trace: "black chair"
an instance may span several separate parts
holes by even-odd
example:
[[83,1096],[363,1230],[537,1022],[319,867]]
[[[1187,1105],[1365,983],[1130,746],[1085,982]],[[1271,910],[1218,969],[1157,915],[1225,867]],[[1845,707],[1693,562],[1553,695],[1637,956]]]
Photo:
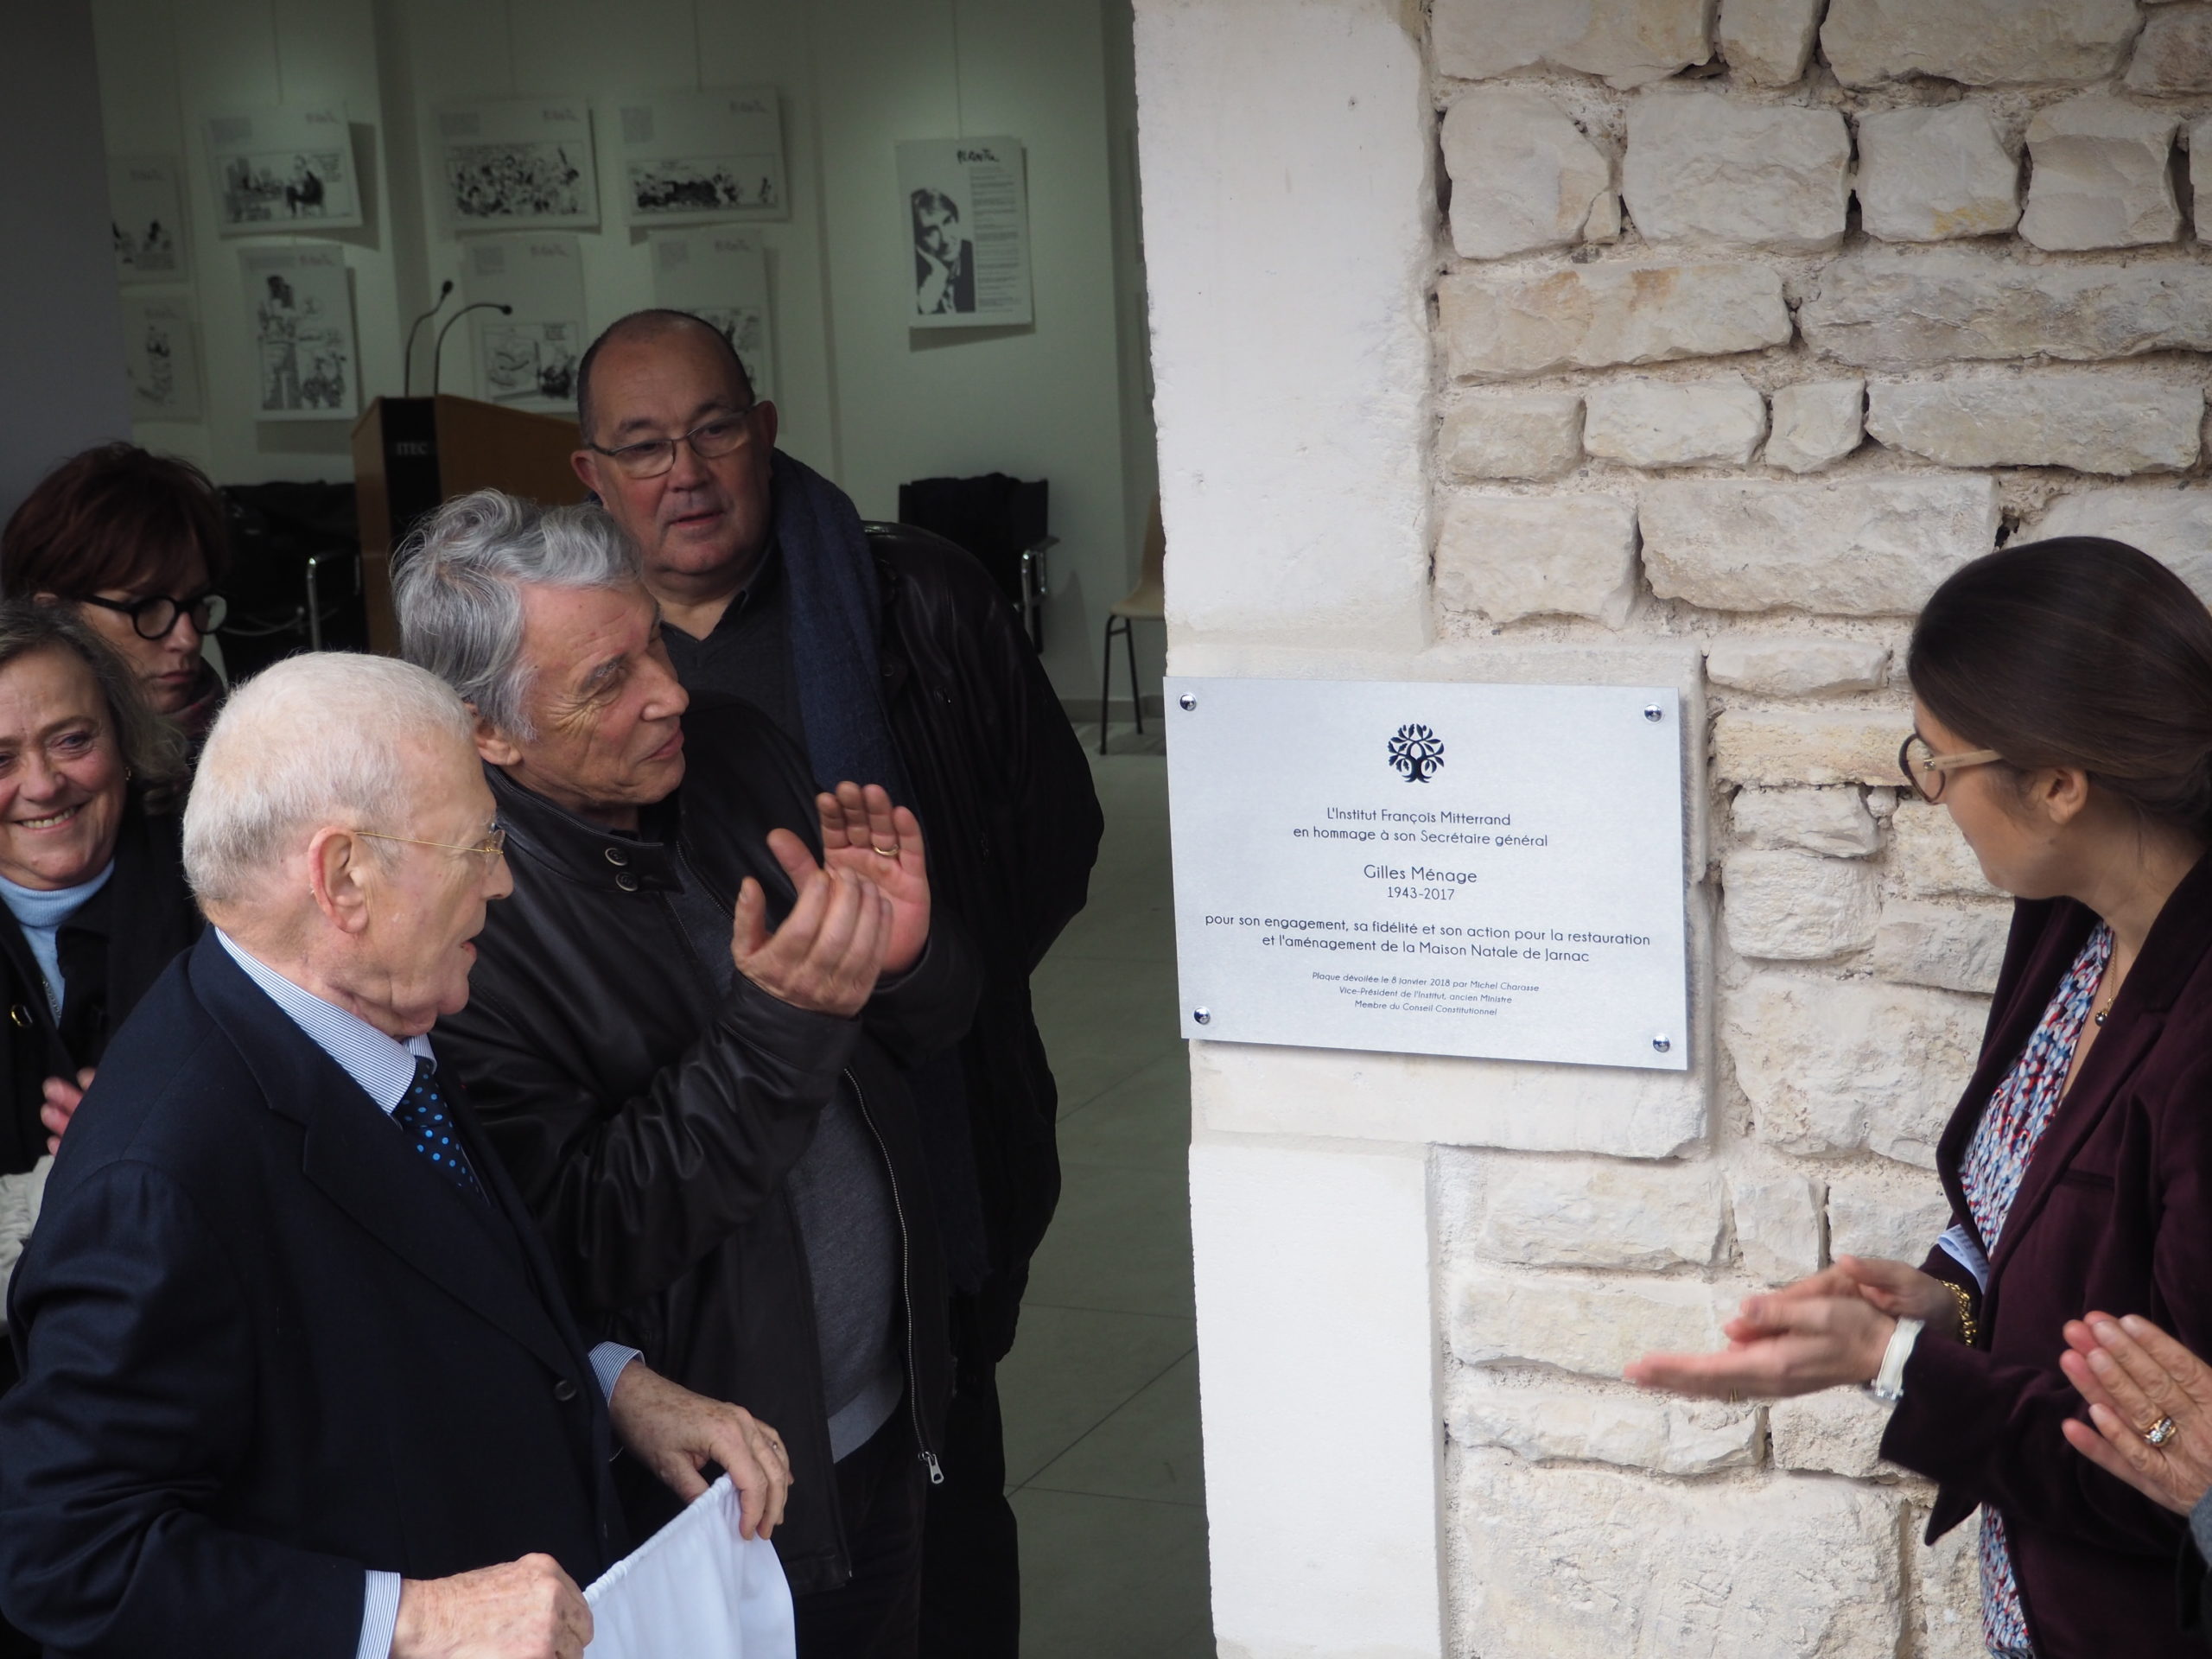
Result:
[[278,482],[221,488],[229,512],[232,555],[232,569],[224,585],[229,613],[219,632],[226,671],[233,683],[297,651],[369,649],[354,487],[351,483]]
[[1154,496],[1149,515],[1138,583],[1128,594],[1109,607],[1102,648],[1102,691],[1100,705],[1100,754],[1107,754],[1113,641],[1118,629],[1125,643],[1136,733],[1143,734],[1141,688],[1134,648],[1133,626],[1135,620],[1164,621],[1164,533],[1160,499]]
[[1024,481],[1000,473],[969,478],[931,478],[901,484],[899,494],[899,522],[936,533],[971,553],[984,567],[1020,614],[1034,647],[1041,653],[1044,647],[1043,616],[1049,585],[1046,555],[1058,539],[1048,533],[1048,481]]

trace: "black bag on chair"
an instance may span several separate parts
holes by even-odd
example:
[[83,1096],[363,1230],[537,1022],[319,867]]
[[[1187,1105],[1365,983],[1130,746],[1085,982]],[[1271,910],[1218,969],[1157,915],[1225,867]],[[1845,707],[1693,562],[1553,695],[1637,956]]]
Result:
[[899,495],[899,521],[940,534],[975,556],[1024,620],[1034,646],[1042,652],[1042,602],[1046,587],[1041,558],[1055,539],[1048,534],[1048,480],[1027,481],[995,473],[972,478],[932,478],[901,484]]
[[224,588],[230,611],[220,633],[226,670],[233,683],[287,655],[314,649],[365,651],[368,647],[354,486],[350,483],[279,481],[222,488],[229,511],[233,559]]

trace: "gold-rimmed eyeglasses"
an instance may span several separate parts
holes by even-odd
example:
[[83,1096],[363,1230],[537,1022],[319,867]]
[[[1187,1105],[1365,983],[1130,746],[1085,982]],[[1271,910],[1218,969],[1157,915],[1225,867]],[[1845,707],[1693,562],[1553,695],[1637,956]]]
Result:
[[1898,766],[1911,795],[1931,804],[1940,800],[1951,772],[2003,760],[2000,753],[1987,748],[1938,755],[1916,731],[1904,739],[1898,753]]
[[494,826],[482,842],[472,844],[444,843],[365,830],[356,831],[364,837],[407,844],[419,845],[453,852],[481,855],[488,861],[503,855],[506,833],[504,827]]
[[748,442],[753,435],[752,415],[760,406],[757,400],[741,410],[707,421],[677,437],[645,440],[610,448],[588,443],[586,448],[608,458],[624,475],[636,480],[667,474],[674,467],[677,446],[688,444],[702,461],[724,459]]

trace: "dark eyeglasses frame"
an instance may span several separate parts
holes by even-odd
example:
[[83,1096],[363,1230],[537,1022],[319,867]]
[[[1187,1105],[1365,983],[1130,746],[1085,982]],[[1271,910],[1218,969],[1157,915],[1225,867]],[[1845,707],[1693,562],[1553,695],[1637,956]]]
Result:
[[[1941,799],[1952,772],[2002,761],[2000,753],[1989,749],[1963,751],[1946,755],[1936,755],[1925,740],[1916,731],[1908,735],[1900,745],[1897,759],[1899,771],[1912,798],[1934,804]],[[1933,776],[1932,786],[1923,784],[1913,764],[1912,750],[1916,744],[1926,756],[1920,769]]]
[[[704,422],[677,437],[648,440],[610,448],[588,442],[585,448],[610,459],[624,475],[637,480],[661,476],[673,469],[677,445],[688,445],[702,461],[721,460],[745,447],[754,437],[751,416],[761,405],[757,398],[742,410]],[[700,435],[721,427],[732,428],[735,435],[725,444],[717,438],[703,444]]]
[[[212,590],[182,598],[163,594],[149,594],[135,601],[119,601],[88,594],[79,601],[128,616],[137,636],[149,641],[167,638],[181,617],[191,615],[196,630],[205,635],[219,628],[228,614],[226,596]],[[163,616],[166,607],[166,619],[157,626],[149,626],[152,619]]]

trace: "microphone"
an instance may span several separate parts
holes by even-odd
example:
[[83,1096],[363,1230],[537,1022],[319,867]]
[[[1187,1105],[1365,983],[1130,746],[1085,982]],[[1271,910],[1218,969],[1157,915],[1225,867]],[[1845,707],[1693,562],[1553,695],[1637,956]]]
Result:
[[512,315],[513,307],[510,304],[489,302],[480,302],[465,306],[457,311],[453,318],[447,320],[435,337],[434,346],[432,396],[436,396],[440,379],[442,348],[445,338],[454,326],[464,316],[474,310],[486,308],[496,309],[502,315]]
[[451,279],[447,279],[442,284],[435,304],[414,320],[408,334],[404,356],[403,396],[411,395],[411,372],[412,350],[421,326],[440,310],[453,290],[454,284]]

